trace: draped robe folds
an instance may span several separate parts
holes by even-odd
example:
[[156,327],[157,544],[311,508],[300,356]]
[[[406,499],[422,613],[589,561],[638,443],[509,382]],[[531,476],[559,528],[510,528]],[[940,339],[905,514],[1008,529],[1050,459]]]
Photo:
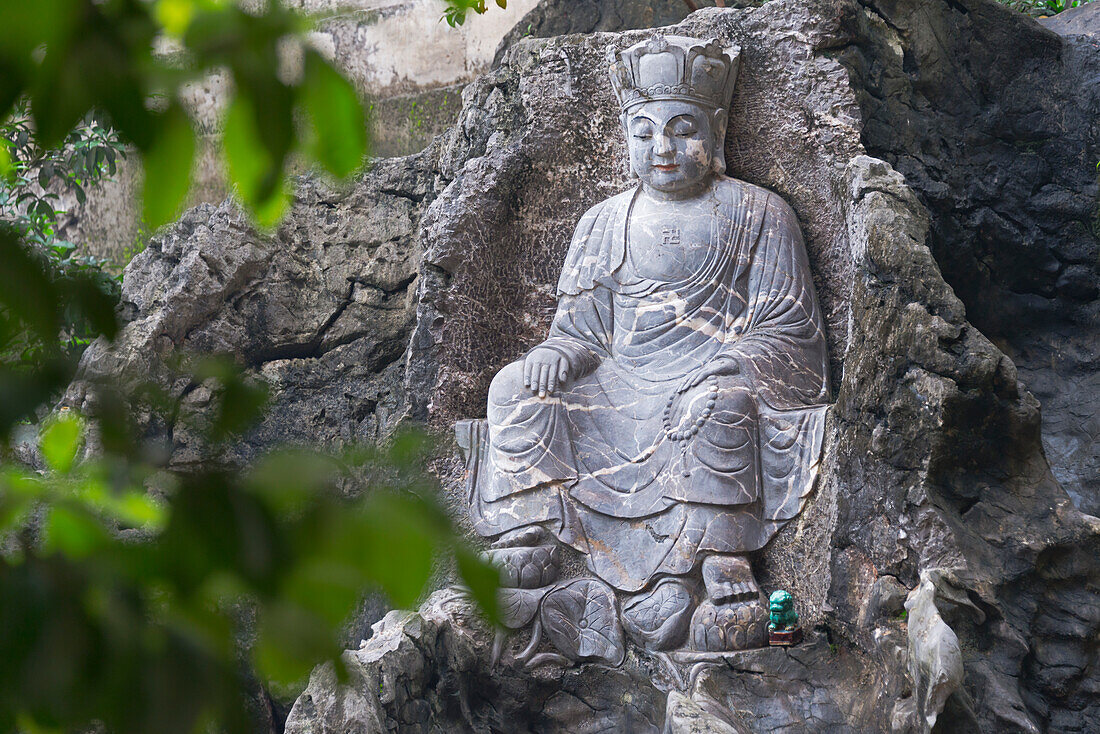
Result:
[[[535,523],[549,527],[560,540],[585,552],[592,572],[623,592],[641,590],[656,576],[689,574],[706,553],[746,553],[763,547],[783,524],[798,514],[818,472],[827,388],[827,350],[801,233],[792,210],[774,193],[733,179],[718,176],[712,184],[717,203],[710,229],[711,244],[689,277],[670,282],[639,276],[629,251],[628,224],[637,188],[595,205],[579,222],[558,284],[559,306],[545,345],[566,357],[575,378],[555,395],[539,398],[522,387],[522,360],[502,370],[490,391],[483,465],[472,483],[471,512],[477,532],[490,536]],[[685,376],[722,355],[735,357],[740,375],[707,380],[676,399],[676,389]],[[665,408],[675,399],[699,426],[687,440],[673,440]]]

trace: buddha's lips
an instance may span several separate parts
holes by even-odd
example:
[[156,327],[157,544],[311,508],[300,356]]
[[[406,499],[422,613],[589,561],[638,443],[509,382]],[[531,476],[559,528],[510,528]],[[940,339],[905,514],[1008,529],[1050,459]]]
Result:
[[654,165],[653,167],[659,170],[664,171],[674,171],[679,167],[678,164],[666,164],[662,165]]

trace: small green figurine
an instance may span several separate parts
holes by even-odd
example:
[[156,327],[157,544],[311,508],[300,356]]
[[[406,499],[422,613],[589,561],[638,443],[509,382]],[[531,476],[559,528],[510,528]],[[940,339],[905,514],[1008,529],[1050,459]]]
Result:
[[769,600],[770,621],[768,627],[770,644],[786,646],[797,644],[802,638],[802,630],[799,624],[798,614],[794,611],[793,598],[790,593],[784,590],[777,590],[770,595]]

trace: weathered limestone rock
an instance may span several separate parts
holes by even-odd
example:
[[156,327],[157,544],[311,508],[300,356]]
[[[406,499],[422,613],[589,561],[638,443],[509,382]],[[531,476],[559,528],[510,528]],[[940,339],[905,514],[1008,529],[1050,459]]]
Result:
[[319,183],[302,179],[295,206],[276,232],[258,235],[232,203],[195,208],[160,235],[127,268],[122,297],[128,323],[113,348],[97,342],[83,356],[80,380],[71,387],[65,402],[83,407],[91,385],[100,377],[153,380],[182,400],[183,415],[171,425],[149,425],[167,439],[171,467],[183,468],[213,459],[186,417],[201,414],[212,398],[207,386],[178,380],[164,362],[175,349],[191,355],[228,354],[271,389],[271,406],[264,420],[221,460],[237,463],[251,458],[260,449],[286,443],[332,444],[378,440],[406,413],[402,358],[412,329],[419,250],[415,241],[420,202],[431,191],[431,152],[417,157],[382,162],[347,192],[332,192]]
[[1100,7],[1090,3],[1085,3],[1052,16],[1039,19],[1040,24],[1051,30],[1064,36],[1075,35],[1087,35],[1096,36],[1100,35]]
[[372,122],[371,154],[379,158],[408,155],[426,149],[434,138],[452,128],[462,107],[462,89],[466,84],[455,84],[422,91],[373,98],[370,102],[370,114]]
[[750,730],[721,712],[708,711],[705,705],[684,694],[674,691],[669,694],[663,734],[750,734]]
[[394,611],[375,626],[373,636],[358,649],[345,652],[343,659],[350,675],[348,685],[337,686],[332,669],[319,667],[287,720],[287,734],[343,732],[401,732],[409,734],[462,731],[554,732],[569,733],[612,731],[624,723],[633,731],[659,734],[665,698],[650,686],[640,686],[637,675],[590,664],[571,671],[544,672],[533,675],[507,661],[494,669],[490,661],[492,633],[486,629],[469,602],[452,589],[435,592],[417,612]]
[[[861,709],[849,677],[859,669],[850,654],[833,651],[821,636],[798,648],[771,648],[733,653],[724,661],[699,664],[683,692],[673,691],[667,697],[652,683],[668,676],[655,660],[630,659],[617,670],[589,662],[568,668],[550,666],[531,671],[507,656],[494,666],[491,657],[491,635],[462,594],[447,588],[432,595],[416,613],[395,611],[375,625],[373,637],[342,657],[350,676],[346,684],[338,685],[331,667],[317,668],[286,721],[286,734],[331,734],[349,732],[399,732],[406,734],[465,731],[484,732],[586,734],[600,732],[632,732],[640,734],[746,734],[759,731],[879,731],[873,720],[848,715]],[[845,724],[846,716],[868,728]]]
[[[931,14],[917,5],[870,2],[865,20],[871,33],[838,52],[838,58],[851,70],[865,120],[863,139],[869,153],[893,164],[931,212],[930,246],[945,279],[965,306],[968,320],[1012,359],[1026,388],[1042,403],[1042,445],[1055,476],[1082,511],[1100,515],[1100,276],[1098,272],[1100,130],[1094,125],[1100,114],[1100,58],[1094,37],[1059,36],[996,3],[973,3]],[[959,487],[956,501],[964,506],[973,499],[973,490]],[[1085,5],[1079,18],[1097,15]]]
[[[526,37],[545,38],[580,33],[609,32],[666,26],[681,22],[690,12],[685,3],[660,0],[541,0],[522,17],[500,42],[493,60],[494,68],[499,65],[509,47]],[[740,8],[741,3],[727,3]]]
[[[803,513],[760,553],[760,587],[790,589],[808,635],[800,647],[754,651],[691,675],[691,664],[642,656],[630,642],[621,668],[548,662],[529,673],[512,665],[528,641],[520,634],[508,638],[492,673],[493,636],[462,612],[440,612],[442,591],[418,615],[396,614],[356,656],[356,684],[338,688],[320,671],[296,708],[291,731],[601,731],[654,731],[703,713],[750,731],[924,731],[932,714],[938,730],[1096,732],[1099,719],[1100,521],[1079,511],[1096,511],[1097,300],[1096,161],[1100,159],[1100,51],[1087,36],[1060,37],[991,1],[773,0],[759,9],[700,11],[675,29],[679,34],[734,40],[744,51],[741,81],[731,109],[726,155],[731,175],[779,192],[798,214],[825,317],[835,401],[826,428],[821,478]],[[191,217],[131,269],[126,288],[133,317],[114,356],[98,345],[86,357],[87,374],[157,373],[157,345],[171,342],[197,349],[231,349],[278,386],[273,412],[230,458],[244,458],[288,436],[333,441],[380,435],[401,414],[447,429],[458,418],[480,417],[492,375],[542,339],[553,313],[555,283],[574,223],[592,204],[626,189],[623,147],[602,60],[607,43],[630,44],[643,33],[519,41],[497,67],[465,89],[460,123],[423,156],[383,164],[345,196],[306,185],[290,222],[269,238],[254,235],[227,209]],[[909,623],[896,603],[936,569],[935,613],[958,641],[963,677],[950,694],[926,700],[910,669]],[[458,461],[443,468],[456,510],[465,502]],[[200,451],[182,431],[174,442],[177,465],[198,461]],[[375,694],[384,672],[400,684]],[[562,578],[577,571],[567,557]]]
[[905,605],[908,616],[909,658],[909,672],[914,684],[917,708],[922,715],[922,726],[925,731],[931,731],[948,698],[960,688],[964,676],[962,658],[957,636],[943,620],[935,606],[936,588],[927,571],[922,571],[919,585],[910,593]]

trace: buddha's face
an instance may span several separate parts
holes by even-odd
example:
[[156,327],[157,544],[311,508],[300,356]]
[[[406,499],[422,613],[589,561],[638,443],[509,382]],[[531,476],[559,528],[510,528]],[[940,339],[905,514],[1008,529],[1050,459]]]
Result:
[[692,103],[677,101],[653,101],[628,110],[624,117],[632,168],[644,184],[663,192],[672,193],[687,191],[699,184],[715,171],[715,153],[725,133],[725,115],[723,111],[713,112]]

